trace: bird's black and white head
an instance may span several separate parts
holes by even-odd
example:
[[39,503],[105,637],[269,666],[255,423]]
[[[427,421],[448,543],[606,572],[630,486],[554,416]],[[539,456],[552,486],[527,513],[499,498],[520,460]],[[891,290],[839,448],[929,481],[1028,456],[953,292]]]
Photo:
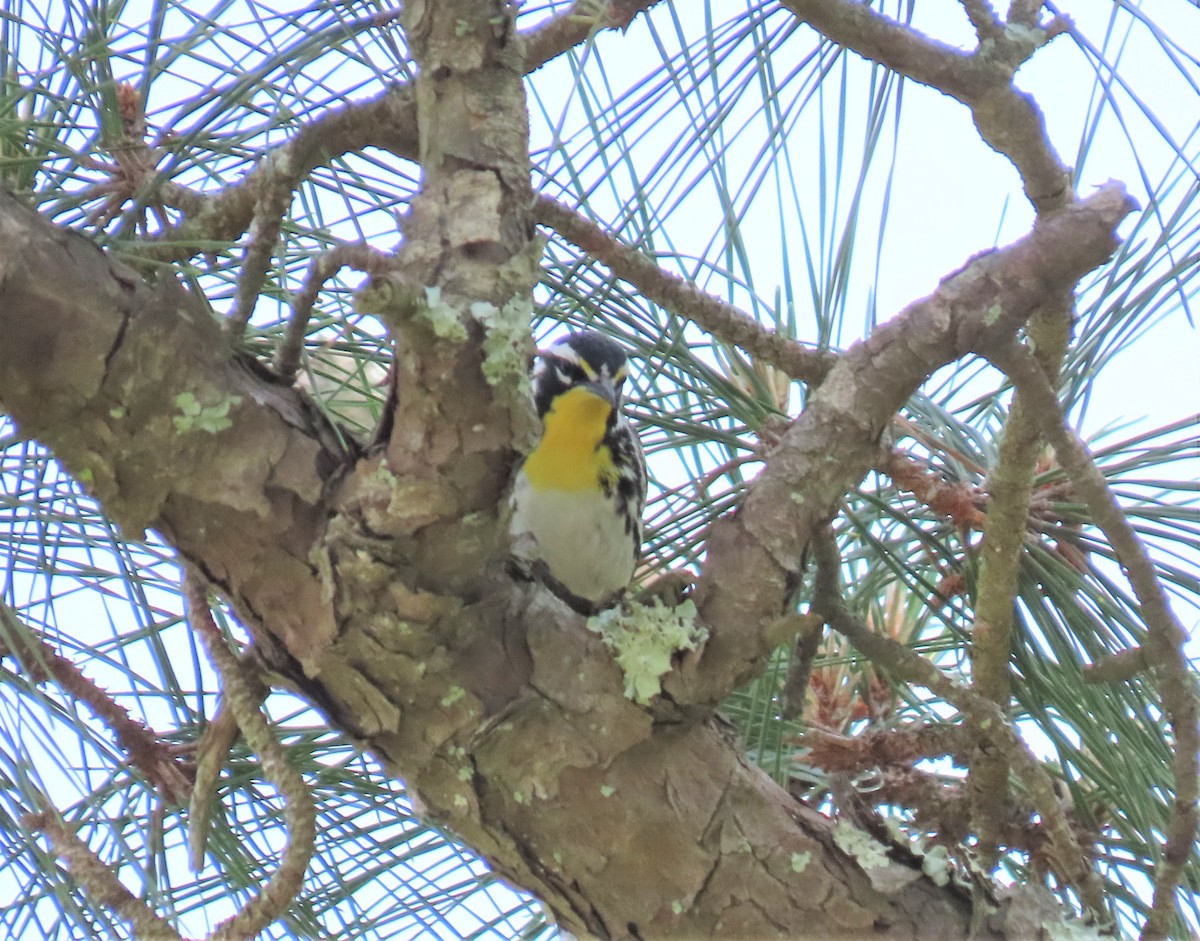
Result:
[[597,332],[588,331],[570,335],[557,341],[547,349],[538,352],[539,360],[533,372],[532,383],[535,403],[539,416],[545,417],[555,399],[570,389],[584,387],[595,395],[608,401],[614,413],[620,408],[623,385],[629,372],[626,353],[619,344]]

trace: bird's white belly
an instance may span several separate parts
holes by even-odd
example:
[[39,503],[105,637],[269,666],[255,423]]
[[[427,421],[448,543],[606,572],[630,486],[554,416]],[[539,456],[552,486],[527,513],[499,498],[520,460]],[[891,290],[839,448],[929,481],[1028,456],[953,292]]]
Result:
[[511,532],[518,537],[527,532],[537,541],[537,556],[545,562],[552,576],[573,594],[590,601],[598,601],[627,586],[632,577],[635,561],[635,548],[621,516],[614,512],[614,504],[599,491],[534,490],[523,476],[519,476],[513,497],[514,509]]

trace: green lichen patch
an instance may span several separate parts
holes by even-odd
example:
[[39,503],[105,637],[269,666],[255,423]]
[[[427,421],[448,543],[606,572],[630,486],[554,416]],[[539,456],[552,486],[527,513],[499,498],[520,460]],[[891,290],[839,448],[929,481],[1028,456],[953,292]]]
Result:
[[470,308],[470,314],[484,327],[485,335],[483,345],[484,359],[482,371],[487,383],[500,388],[524,389],[528,381],[529,360],[531,355],[529,329],[533,311],[530,297],[516,294],[500,308],[486,301],[475,301]]
[[588,628],[601,635],[605,643],[614,653],[614,657],[625,678],[625,697],[644,705],[661,692],[661,677],[671,670],[673,656],[678,652],[694,649],[707,638],[707,631],[695,623],[696,609],[694,603],[689,600],[674,608],[666,607],[657,598],[651,606],[631,601],[625,609],[609,609],[589,619]]
[[457,309],[443,300],[440,286],[426,286],[425,291],[425,303],[417,312],[419,317],[426,322],[439,338],[461,341],[467,340],[467,331],[461,320]]
[[890,865],[886,847],[863,830],[842,820],[837,824],[832,834],[834,843],[844,852],[853,857],[863,870],[882,869]]
[[210,405],[203,405],[192,392],[186,391],[175,396],[174,403],[182,413],[172,417],[173,424],[180,433],[198,431],[214,434],[233,426],[229,416],[230,409],[241,402],[241,396],[229,395]]

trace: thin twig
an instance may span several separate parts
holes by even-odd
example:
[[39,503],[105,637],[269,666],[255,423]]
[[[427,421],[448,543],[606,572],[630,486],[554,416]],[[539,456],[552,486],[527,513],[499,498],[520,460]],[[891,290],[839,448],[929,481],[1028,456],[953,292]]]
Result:
[[322,287],[341,267],[348,267],[372,275],[377,275],[386,271],[394,260],[393,256],[372,248],[363,241],[338,245],[312,259],[303,286],[293,299],[286,333],[276,353],[274,365],[276,371],[282,378],[291,381],[298,370],[311,312]]
[[266,279],[275,248],[292,195],[292,180],[287,173],[278,174],[269,171],[259,191],[237,282],[233,307],[225,325],[228,336],[235,342],[242,339]]
[[641,295],[685,317],[715,336],[741,349],[757,360],[778,368],[793,379],[810,383],[820,383],[838,357],[830,352],[807,348],[795,340],[770,331],[737,308],[701,290],[683,278],[665,271],[638,250],[625,245],[577,212],[544,195],[536,198],[535,215],[538,222],[555,230],[564,238],[604,264],[618,277],[632,284]]
[[1146,549],[1084,445],[1070,429],[1051,384],[1039,364],[1027,350],[1013,343],[1005,348],[987,353],[987,358],[1008,376],[1021,394],[1027,398],[1045,436],[1055,449],[1058,460],[1073,482],[1075,494],[1087,504],[1093,522],[1101,529],[1117,556],[1136,595],[1148,633],[1144,647],[1175,739],[1173,764],[1175,799],[1161,862],[1157,868],[1153,905],[1142,933],[1142,939],[1166,938],[1176,907],[1176,887],[1193,850],[1197,829],[1197,801],[1200,796],[1200,732],[1197,691],[1184,647],[1188,636],[1176,617]]
[[55,853],[66,863],[72,878],[92,900],[126,921],[132,926],[134,938],[158,941],[181,941],[181,936],[172,925],[153,912],[147,905],[132,894],[117,878],[117,867],[105,863],[72,831],[66,826],[57,811],[44,799],[39,801],[40,813],[24,815],[21,823],[30,830],[45,833]]
[[[1023,396],[1017,391],[1005,422],[997,460],[989,473],[987,484],[989,499],[982,543],[970,650],[972,684],[975,690],[1007,711],[1012,693],[1011,659],[1013,614],[1026,543],[1036,468],[1042,440],[1035,421],[1030,416]],[[976,750],[970,767],[969,790],[975,811],[981,864],[990,870],[1000,859],[1000,833],[1007,797],[1009,770],[1001,755],[986,747]],[[1033,316],[1027,329],[1037,352],[1037,359],[1048,374],[1057,375],[1068,344],[1074,308],[1069,300],[1045,306]]]
[[796,633],[789,661],[787,677],[781,692],[782,709],[781,714],[784,719],[794,719],[803,714],[812,671],[812,667],[824,635],[824,623],[819,619],[813,619]]
[[259,685],[230,650],[212,618],[205,586],[196,574],[185,576],[184,589],[190,623],[204,644],[214,667],[222,677],[224,698],[237,721],[249,746],[258,756],[265,775],[278,789],[284,800],[283,814],[288,835],[279,866],[267,885],[237,913],[217,926],[211,936],[212,941],[229,941],[252,938],[282,915],[299,893],[314,849],[316,813],[312,795],[301,775],[290,766],[282,747],[275,738],[260,711]]
[[827,528],[815,536],[811,545],[817,566],[812,605],[834,629],[845,636],[864,655],[902,681],[923,686],[957,708],[977,735],[1003,752],[1005,759],[1025,785],[1048,832],[1061,879],[1076,889],[1085,907],[1098,918],[1107,921],[1104,887],[1073,832],[1052,779],[1016,732],[1005,713],[998,706],[947,675],[908,647],[871,629],[851,613],[843,601],[838,578],[841,562],[833,535]]
[[125,752],[131,765],[140,771],[164,799],[175,805],[185,804],[191,791],[191,784],[175,756],[171,754],[162,737],[132,716],[71,662],[57,653],[38,631],[20,621],[6,605],[0,603],[0,622],[3,626],[3,634],[0,638],[0,654],[6,648],[16,655],[36,683],[50,677],[70,696],[82,703],[115,734],[117,743]]

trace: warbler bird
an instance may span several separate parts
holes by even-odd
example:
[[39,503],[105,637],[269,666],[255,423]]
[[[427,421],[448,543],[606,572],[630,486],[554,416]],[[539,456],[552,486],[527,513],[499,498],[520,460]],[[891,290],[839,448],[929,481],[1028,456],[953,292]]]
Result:
[[532,377],[534,402],[544,425],[540,440],[518,471],[513,493],[512,533],[516,558],[539,567],[542,578],[577,609],[588,611],[602,607],[629,584],[641,552],[643,514],[647,489],[644,452],[635,429],[621,412],[622,390],[628,374],[627,356],[619,344],[597,332],[571,334],[540,353]]

